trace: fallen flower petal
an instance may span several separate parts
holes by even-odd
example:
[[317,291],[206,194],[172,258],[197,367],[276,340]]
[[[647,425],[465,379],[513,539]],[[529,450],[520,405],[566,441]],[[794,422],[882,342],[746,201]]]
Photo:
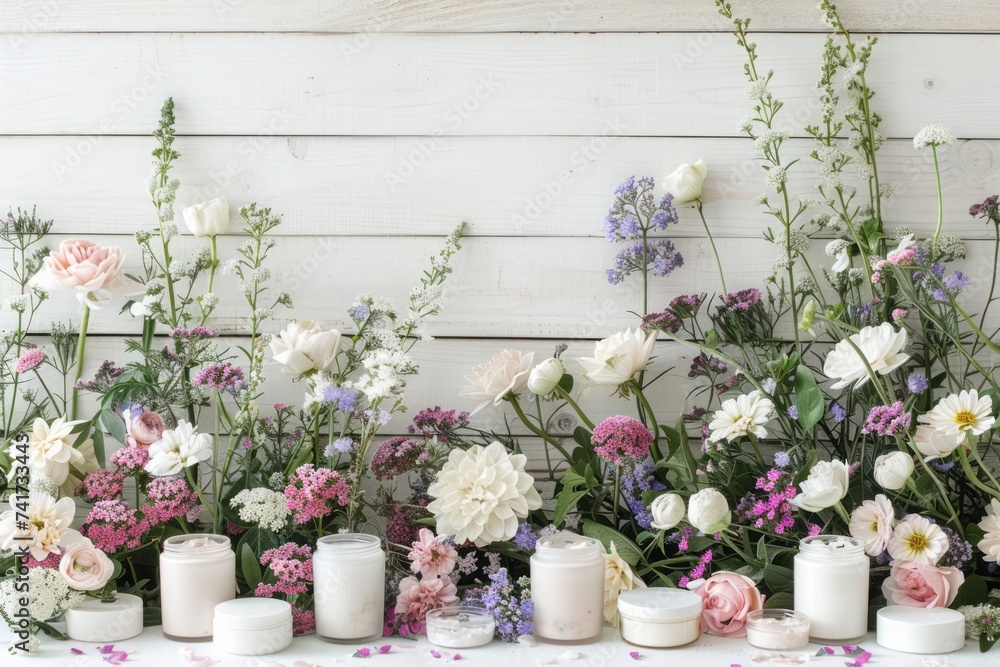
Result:
[[462,655],[455,653],[452,658],[453,661],[457,661],[462,659]]
[[641,654],[637,651],[633,651],[629,653],[629,656],[634,660],[638,660]]
[[431,649],[430,654],[436,659],[441,657],[441,653],[440,653],[435,650]]
[[822,652],[821,652],[816,655],[821,655],[823,651],[824,652],[829,655],[833,655],[835,652],[833,648],[829,647],[823,647]]
[[855,659],[851,662],[844,663],[849,667],[862,667],[868,663],[872,656],[871,652],[864,651],[855,656]]
[[378,647],[378,652],[381,654],[385,654],[389,653],[392,647],[391,645],[385,645]]
[[78,648],[70,648],[70,652],[76,655],[80,655],[84,654],[84,651]]
[[371,655],[371,650],[367,647],[362,647],[355,652],[354,657],[359,657],[366,658]]
[[179,650],[179,653],[186,662],[194,667],[208,667],[211,665],[216,664],[216,661],[209,657],[197,654],[191,647],[184,647]]
[[857,652],[859,647],[856,645],[846,645],[841,647],[844,652],[849,654],[853,654]]

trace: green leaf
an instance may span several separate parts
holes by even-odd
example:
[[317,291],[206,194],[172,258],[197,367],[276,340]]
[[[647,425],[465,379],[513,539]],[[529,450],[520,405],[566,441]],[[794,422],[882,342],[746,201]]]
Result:
[[627,537],[610,527],[590,521],[585,521],[583,528],[584,535],[597,539],[603,544],[606,550],[610,553],[611,549],[611,543],[613,542],[618,555],[630,565],[634,567],[643,559],[641,551],[635,543]]
[[794,582],[794,578],[793,569],[779,565],[769,564],[764,567],[763,572],[764,581],[773,593],[787,592],[792,590]]
[[998,640],[996,638],[991,640],[987,637],[987,633],[984,632],[980,634],[979,641],[979,648],[982,653],[988,652],[995,644]]
[[567,470],[560,481],[563,487],[557,496],[557,501],[552,520],[555,525],[560,525],[565,519],[566,515],[574,509],[579,500],[589,492],[588,484],[586,479],[571,469]]
[[807,431],[815,426],[823,417],[825,413],[825,399],[811,371],[804,365],[799,365],[795,371],[794,384],[796,399],[796,406],[798,414],[797,420],[803,431]]
[[241,568],[245,582],[252,592],[262,580],[262,573],[259,561],[249,543],[243,543],[240,548],[240,554]]
[[568,373],[564,373],[558,384],[558,386],[568,393],[572,391],[574,383],[574,380],[572,375]]
[[976,605],[985,603],[988,599],[988,587],[986,581],[980,576],[976,574],[971,574],[966,579],[959,589],[954,601],[950,606],[953,609],[957,609],[962,606],[967,605]]
[[718,347],[719,337],[717,332],[714,328],[706,331],[704,338],[704,345],[710,349],[714,350]]
[[109,409],[103,409],[100,414],[101,423],[109,435],[122,444],[126,445],[126,430],[123,419],[116,413]]
[[92,442],[96,460],[99,466],[103,468],[106,464],[104,437],[104,433],[99,426],[96,426],[93,431],[92,436]]
[[765,600],[764,607],[769,609],[773,608],[786,609],[792,609],[794,606],[794,596],[792,593],[781,591],[783,592],[774,593]]
[[574,441],[581,447],[589,450],[591,446],[592,433],[587,429],[582,426],[579,426],[574,429],[573,436]]

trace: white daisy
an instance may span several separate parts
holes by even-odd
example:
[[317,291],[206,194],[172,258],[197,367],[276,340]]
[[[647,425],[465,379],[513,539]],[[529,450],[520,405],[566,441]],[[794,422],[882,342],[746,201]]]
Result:
[[864,545],[865,552],[872,556],[877,556],[885,551],[893,535],[894,511],[890,501],[884,494],[877,494],[874,500],[866,500],[851,514],[850,531],[851,536],[861,541]]
[[940,400],[930,412],[917,418],[919,422],[930,425],[936,430],[948,435],[963,435],[969,433],[978,435],[986,431],[993,425],[992,402],[988,396],[979,396],[977,389],[962,390],[959,394],[952,394]]
[[935,565],[949,549],[948,538],[940,527],[924,517],[917,515],[909,515],[896,526],[888,545],[888,551],[893,560],[922,563],[928,565]]
[[751,433],[760,439],[766,437],[767,432],[764,427],[774,414],[774,405],[771,400],[764,398],[757,389],[750,393],[733,399],[726,400],[714,414],[709,426],[712,432],[708,440],[715,442],[725,440],[732,442]]

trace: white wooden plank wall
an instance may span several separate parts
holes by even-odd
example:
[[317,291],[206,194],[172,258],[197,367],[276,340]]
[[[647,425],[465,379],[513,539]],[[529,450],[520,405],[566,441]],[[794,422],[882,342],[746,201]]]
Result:
[[[748,110],[742,91],[741,54],[710,0],[344,0],[6,0],[0,14],[0,208],[37,205],[41,216],[56,219],[52,241],[81,236],[121,245],[136,257],[132,231],[154,220],[143,186],[160,105],[168,95],[178,104],[179,208],[211,196],[227,196],[235,208],[254,201],[284,214],[282,249],[273,273],[297,303],[288,317],[315,318],[346,327],[344,311],[356,293],[363,291],[403,299],[441,237],[463,218],[471,223],[465,249],[457,262],[446,312],[429,327],[438,340],[416,349],[424,372],[410,383],[410,405],[469,408],[456,396],[470,367],[506,345],[547,355],[556,343],[568,342],[571,357],[585,355],[594,340],[632,323],[639,301],[637,286],[608,287],[602,273],[618,248],[604,242],[600,225],[616,185],[631,174],[661,176],[679,163],[704,158],[712,170],[705,203],[725,259],[730,287],[757,286],[767,274],[776,252],[761,236],[767,220],[750,202],[763,188],[749,143],[737,135],[736,123]],[[982,0],[845,0],[839,4],[845,22],[859,33],[879,33],[870,80],[878,92],[874,105],[886,115],[881,178],[897,185],[888,220],[928,234],[933,228],[936,203],[929,157],[912,149],[912,134],[931,121],[948,125],[964,141],[943,155],[946,231],[969,240],[976,297],[986,289],[992,230],[967,216],[967,207],[997,190],[1000,171],[1000,88],[1000,15]],[[799,0],[733,0],[737,13],[753,15],[762,67],[776,69],[773,89],[785,102],[790,155],[805,156],[811,148],[801,129],[819,113],[814,88],[823,37],[815,2]],[[654,281],[654,306],[680,293],[717,290],[714,266],[697,220],[688,208],[672,232],[687,263],[672,278]],[[653,396],[662,413],[673,416],[689,405],[688,351],[661,342],[656,364],[674,369]],[[138,327],[110,306],[92,319],[89,366],[121,353],[122,339]],[[218,327],[236,343],[247,328],[233,285],[222,277]],[[37,325],[79,316],[74,300],[57,296]],[[584,402],[600,415],[631,408],[595,391]],[[267,385],[274,401],[295,399],[300,390],[276,375]],[[811,198],[808,159],[790,183],[795,193]],[[479,425],[503,425],[501,413],[484,413]],[[811,256],[819,266],[828,263],[817,240]],[[240,241],[234,233],[221,241],[224,255]],[[574,423],[553,418],[557,433]],[[389,430],[402,433],[406,421],[396,419]]]

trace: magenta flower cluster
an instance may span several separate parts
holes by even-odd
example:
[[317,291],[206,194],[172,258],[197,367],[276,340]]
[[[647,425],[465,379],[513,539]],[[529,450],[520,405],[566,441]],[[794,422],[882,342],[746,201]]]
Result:
[[697,294],[681,295],[671,300],[668,309],[673,312],[676,316],[683,319],[694,317],[700,309],[706,298],[707,294]]
[[904,407],[902,401],[897,401],[889,406],[876,406],[872,408],[861,432],[866,435],[873,433],[889,437],[905,433],[911,425],[911,415]]
[[413,469],[417,464],[425,460],[428,455],[427,449],[424,443],[401,436],[386,439],[374,452],[370,464],[370,468],[377,480],[387,480],[392,479],[403,473]]
[[412,424],[408,426],[408,432],[412,434],[420,433],[426,437],[437,437],[443,439],[455,434],[456,429],[462,428],[468,425],[470,417],[469,412],[463,411],[458,413],[454,410],[447,410],[437,407],[420,410],[414,418]]
[[171,520],[185,517],[198,507],[198,496],[185,479],[178,477],[162,477],[152,479],[147,485],[145,490],[147,498],[152,502],[142,507],[144,516],[152,526],[165,524]]
[[295,520],[302,524],[313,519],[325,517],[331,513],[335,506],[345,506],[349,503],[350,486],[338,472],[324,468],[317,469],[311,464],[304,464],[295,471],[284,491],[287,508],[295,513]]
[[114,500],[120,496],[124,487],[124,473],[117,470],[99,469],[86,475],[80,485],[76,489],[74,493],[90,503],[94,503],[104,500]]
[[613,416],[603,421],[595,427],[592,436],[592,442],[595,453],[607,461],[620,465],[637,463],[645,459],[649,452],[653,437],[648,428],[636,419],[628,416]]
[[684,588],[692,581],[704,578],[706,572],[713,559],[713,553],[710,549],[702,554],[697,565],[686,575],[682,576],[678,582],[679,587]]
[[737,519],[758,529],[773,531],[776,535],[781,535],[794,526],[794,509],[789,502],[798,493],[789,472],[773,467],[765,476],[757,479],[755,487],[761,494],[748,493],[740,502],[735,511]]
[[20,374],[25,373],[38,367],[44,361],[45,357],[44,352],[38,348],[31,348],[24,351],[18,359],[15,365],[15,373]]
[[761,292],[757,289],[753,288],[750,288],[726,294],[720,297],[723,305],[719,309],[726,309],[732,312],[747,312],[755,305],[761,303]]
[[313,612],[298,604],[295,597],[308,594],[313,583],[313,570],[312,551],[310,547],[289,542],[279,547],[265,551],[261,556],[260,563],[267,568],[275,581],[260,582],[254,591],[256,597],[272,598],[279,595],[291,597],[293,621],[293,633],[297,636],[307,634],[315,629],[315,617]]
[[643,316],[641,326],[642,330],[647,331],[654,330],[665,331],[672,333],[677,333],[681,327],[681,320],[669,309],[660,312],[647,314]]
[[136,549],[141,546],[143,537],[150,527],[148,520],[138,511],[130,508],[126,503],[120,500],[104,500],[95,503],[80,531],[82,535],[90,539],[97,548],[108,554],[112,554],[123,549]]
[[192,381],[192,385],[197,386],[206,385],[218,391],[236,391],[245,384],[243,369],[228,362],[207,364],[196,374]]
[[144,448],[132,446],[127,446],[118,450],[111,456],[110,461],[118,467],[126,476],[135,476],[144,473],[144,467],[149,460],[148,450]]

